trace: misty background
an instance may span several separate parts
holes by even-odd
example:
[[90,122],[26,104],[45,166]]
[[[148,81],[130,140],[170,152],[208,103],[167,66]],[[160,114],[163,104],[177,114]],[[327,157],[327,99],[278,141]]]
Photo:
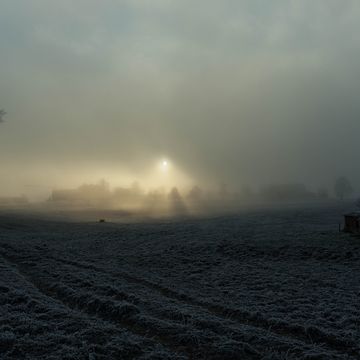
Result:
[[7,110],[6,121],[0,125],[0,179],[1,195],[25,194],[35,199],[47,198],[53,188],[75,187],[84,182],[95,182],[102,178],[116,185],[138,180],[143,185],[156,185],[156,165],[163,157],[170,160],[182,183],[211,186],[224,183],[237,190],[246,185],[257,186],[276,183],[304,183],[313,188],[327,187],[331,190],[337,177],[345,174],[359,190],[360,170],[356,163],[359,146],[360,114],[360,37],[360,3],[356,0],[277,0],[271,1],[249,0],[225,1],[109,0],[98,1],[92,0],[0,0],[0,108]]

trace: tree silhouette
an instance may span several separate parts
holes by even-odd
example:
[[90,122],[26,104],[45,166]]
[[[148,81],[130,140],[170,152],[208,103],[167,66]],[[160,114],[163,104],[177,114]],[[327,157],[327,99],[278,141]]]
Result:
[[335,183],[334,190],[335,194],[339,199],[343,200],[344,198],[345,197],[350,196],[353,192],[354,191],[352,186],[350,182],[346,177],[342,176],[337,179]]
[[184,215],[188,212],[187,211],[185,204],[181,195],[176,187],[173,187],[168,195],[168,198],[170,202],[170,206],[173,214],[177,216],[180,215]]
[[6,115],[6,111],[4,109],[0,109],[0,123],[3,122],[4,122],[4,116]]

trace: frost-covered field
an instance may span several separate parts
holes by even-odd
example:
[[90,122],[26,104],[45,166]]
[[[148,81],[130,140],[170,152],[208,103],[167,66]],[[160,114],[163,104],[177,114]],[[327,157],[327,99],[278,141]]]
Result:
[[360,240],[338,232],[338,224],[345,209],[337,206],[325,208],[254,211],[218,218],[124,224],[106,223],[79,223],[32,219],[20,216],[0,215],[0,359],[7,359],[306,359],[360,359]]

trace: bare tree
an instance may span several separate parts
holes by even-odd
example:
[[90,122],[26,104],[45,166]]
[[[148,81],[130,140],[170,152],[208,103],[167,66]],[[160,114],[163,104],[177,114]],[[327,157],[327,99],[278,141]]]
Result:
[[0,109],[0,123],[3,122],[4,122],[4,116],[7,114],[5,110],[4,109]]

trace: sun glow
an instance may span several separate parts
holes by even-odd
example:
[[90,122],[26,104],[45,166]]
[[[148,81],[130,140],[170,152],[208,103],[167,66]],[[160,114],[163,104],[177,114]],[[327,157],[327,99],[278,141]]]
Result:
[[162,160],[160,164],[160,168],[162,172],[168,172],[169,168],[169,164],[168,160],[164,159],[165,160]]

